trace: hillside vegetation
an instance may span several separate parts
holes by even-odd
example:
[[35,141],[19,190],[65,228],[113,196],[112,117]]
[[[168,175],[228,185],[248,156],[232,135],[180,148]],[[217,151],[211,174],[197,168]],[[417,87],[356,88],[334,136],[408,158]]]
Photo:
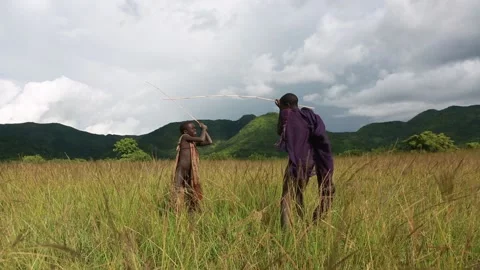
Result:
[[[354,132],[345,132],[339,133],[327,132],[332,144],[332,149],[334,153],[342,153],[346,151],[356,149],[362,151],[369,151],[376,148],[384,147],[389,148],[413,135],[428,130],[437,133],[444,133],[452,139],[458,145],[463,145],[469,142],[480,142],[480,105],[464,107],[453,106],[440,111],[434,110],[429,110],[420,114],[406,122],[396,121],[380,123],[375,123],[367,125]],[[271,113],[256,118],[247,125],[241,131],[226,142],[222,143],[214,149],[220,156],[227,155],[234,157],[247,157],[255,153],[270,156],[276,156],[281,155],[274,149],[273,145],[279,137],[276,134],[276,126],[278,117],[278,113]]]
[[[142,150],[153,157],[162,159],[174,157],[176,144],[180,135],[179,130],[180,123],[176,122],[166,125],[147,134],[136,136],[102,135],[91,134],[58,124],[38,124],[32,123],[0,125],[0,160],[17,159],[21,156],[38,154],[48,159],[55,158],[67,158],[99,159],[112,158],[118,156],[113,151],[113,145],[118,141],[124,138],[134,138]],[[389,122],[368,124],[355,132],[329,132],[333,153],[338,154],[354,150],[362,152],[380,148],[389,148],[413,135],[427,130],[436,133],[443,133],[452,139],[456,145],[463,146],[469,143],[480,142],[480,105],[466,107],[452,106],[442,110],[428,110],[419,114],[407,122],[395,121]],[[284,153],[277,151],[274,145],[278,138],[276,131],[277,113],[269,113],[261,116],[246,115],[236,121],[226,120],[201,120],[209,127],[209,131],[214,141],[214,145],[205,147],[200,150],[203,155],[213,158],[232,157],[240,158],[263,157],[284,157]]]
[[277,121],[278,117],[278,113],[270,113],[256,118],[249,123],[237,134],[225,142],[219,142],[216,146],[205,151],[206,154],[214,153],[221,157],[230,157],[247,158],[254,155],[259,155],[269,157],[273,157],[282,156],[282,153],[277,150],[274,145],[279,137],[276,132]]
[[[0,160],[17,159],[21,156],[32,155],[37,154],[48,159],[57,158],[71,158],[98,159],[113,158],[117,156],[113,151],[114,143],[124,138],[134,138],[138,143],[140,148],[150,155],[160,158],[170,158],[175,155],[174,150],[180,134],[179,129],[180,122],[174,122],[164,126],[147,134],[136,136],[104,135],[93,134],[75,129],[67,126],[55,123],[49,124],[26,123],[18,124],[0,124]],[[228,120],[202,120],[209,128],[209,132],[214,134],[216,140],[227,140],[231,137],[236,134],[250,121],[256,117],[253,115],[246,115],[236,121]]]

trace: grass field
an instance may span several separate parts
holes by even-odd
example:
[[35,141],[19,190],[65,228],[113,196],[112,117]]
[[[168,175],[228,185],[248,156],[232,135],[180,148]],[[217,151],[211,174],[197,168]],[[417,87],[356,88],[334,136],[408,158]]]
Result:
[[457,152],[441,154],[405,154],[363,157],[344,157],[336,159],[335,183],[337,191],[333,207],[325,220],[319,224],[312,226],[311,218],[316,202],[316,178],[311,178],[306,195],[307,220],[295,220],[295,227],[284,233],[280,228],[279,209],[284,161],[201,161],[201,174],[205,197],[202,203],[203,212],[190,217],[184,213],[177,218],[165,208],[167,190],[170,186],[173,163],[164,161],[139,163],[113,162],[59,163],[32,164],[18,163],[0,164],[0,269],[282,269],[477,269],[480,265],[480,152]]

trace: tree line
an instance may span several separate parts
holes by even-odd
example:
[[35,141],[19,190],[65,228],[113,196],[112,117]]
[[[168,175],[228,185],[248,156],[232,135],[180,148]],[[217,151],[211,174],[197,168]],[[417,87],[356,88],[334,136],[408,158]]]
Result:
[[[354,149],[345,151],[339,154],[339,156],[350,155],[362,155],[367,153],[406,152],[445,152],[458,150],[461,147],[456,146],[453,140],[443,133],[435,133],[431,131],[425,131],[421,133],[413,135],[397,144],[392,145],[388,147],[386,146],[365,151]],[[148,161],[154,158],[139,148],[137,141],[132,138],[123,138],[115,143],[112,150],[117,154],[117,158],[113,160],[134,161]],[[41,162],[46,160],[39,155],[31,155],[22,157],[22,161],[27,162]],[[212,154],[205,156],[205,159],[228,159],[235,158],[225,154],[212,153]],[[256,153],[251,155],[248,159],[253,160],[259,160],[270,159],[265,155],[260,153]],[[466,144],[463,148],[470,149],[480,149],[480,142],[471,142]],[[83,159],[73,159],[73,161],[87,161]]]

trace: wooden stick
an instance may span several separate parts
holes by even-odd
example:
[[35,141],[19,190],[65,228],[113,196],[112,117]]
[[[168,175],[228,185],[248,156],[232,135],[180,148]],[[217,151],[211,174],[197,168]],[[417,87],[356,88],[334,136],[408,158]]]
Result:
[[168,98],[166,99],[172,100],[174,102],[182,109],[195,121],[200,125],[200,122],[190,113],[180,104],[175,102],[177,101],[176,100],[171,98],[164,92],[159,88],[152,84],[148,82],[145,83],[149,84],[160,91],[161,92]]
[[[248,96],[240,95],[228,94],[222,95],[216,94],[218,95],[202,95],[198,96],[182,97],[175,97],[163,98],[163,100],[176,100],[195,99],[201,98],[216,97],[228,97],[247,98],[258,99],[262,100],[271,101],[276,101],[273,99],[255,96]],[[314,109],[314,107],[299,105],[299,107],[303,107],[307,108]]]

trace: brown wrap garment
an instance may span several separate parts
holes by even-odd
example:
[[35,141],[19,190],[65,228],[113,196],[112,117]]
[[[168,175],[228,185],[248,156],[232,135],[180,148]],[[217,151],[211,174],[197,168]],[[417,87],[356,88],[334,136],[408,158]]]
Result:
[[[201,185],[199,181],[199,154],[195,142],[189,142],[191,158],[190,184],[188,183],[193,189],[193,199],[195,203],[203,199],[203,193]],[[180,145],[183,135],[179,139],[176,150],[177,154],[176,155],[176,160],[174,168],[174,182],[175,180],[175,176],[178,163],[179,159],[180,149]]]

